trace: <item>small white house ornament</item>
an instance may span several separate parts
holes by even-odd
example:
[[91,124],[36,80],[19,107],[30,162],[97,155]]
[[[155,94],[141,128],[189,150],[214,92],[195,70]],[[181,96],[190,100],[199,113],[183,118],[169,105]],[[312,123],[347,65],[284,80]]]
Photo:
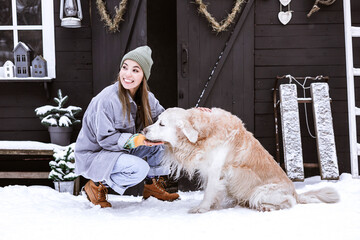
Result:
[[46,77],[47,75],[47,62],[41,55],[37,55],[33,61],[32,60],[31,75],[33,77]]
[[292,17],[292,11],[289,11],[283,12],[282,11],[278,13],[278,17],[280,22],[284,25],[288,24]]
[[30,67],[30,55],[31,49],[24,43],[20,41],[19,41],[17,45],[15,47],[13,51],[14,55],[14,61],[15,69],[14,73],[16,77],[29,77],[30,75],[30,71],[29,73]]
[[13,78],[14,76],[14,64],[9,60],[7,60],[3,66],[4,70],[4,77],[7,78]]

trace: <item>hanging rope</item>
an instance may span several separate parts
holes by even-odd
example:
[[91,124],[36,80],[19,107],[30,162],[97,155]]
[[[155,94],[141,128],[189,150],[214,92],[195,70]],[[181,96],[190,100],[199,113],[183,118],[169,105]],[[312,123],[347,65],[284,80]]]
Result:
[[204,4],[202,0],[195,0],[195,2],[199,5],[198,9],[199,13],[203,14],[209,23],[210,23],[212,28],[215,32],[219,33],[226,30],[229,26],[231,24],[232,24],[237,13],[241,11],[242,4],[246,1],[244,0],[236,0],[235,4],[230,14],[228,14],[227,18],[222,20],[220,23],[216,21],[214,17],[207,11],[207,5]]
[[230,40],[233,33],[233,31],[232,31],[229,36],[222,51],[221,52],[211,72],[209,77],[208,78],[207,82],[206,82],[202,91],[195,106],[195,108],[199,107],[199,105],[211,80],[212,80],[212,76],[213,76],[218,65],[221,59],[228,44]]
[[320,10],[320,7],[318,5],[319,3],[324,5],[328,5],[327,6],[334,4],[336,0],[316,0],[312,8],[308,14],[307,13],[307,17],[309,17],[314,13]]
[[96,0],[96,2],[97,8],[101,17],[101,20],[104,21],[105,25],[107,26],[109,31],[112,33],[119,31],[118,27],[119,27],[120,22],[124,20],[122,17],[124,15],[128,0],[123,0],[119,3],[119,7],[115,7],[115,11],[116,13],[113,19],[111,19],[111,17],[107,12],[105,4],[103,0]]

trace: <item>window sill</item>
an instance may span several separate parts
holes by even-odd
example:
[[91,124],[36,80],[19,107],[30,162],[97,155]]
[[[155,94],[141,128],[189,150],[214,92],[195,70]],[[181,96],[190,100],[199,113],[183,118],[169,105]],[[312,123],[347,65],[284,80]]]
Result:
[[0,82],[41,82],[48,83],[46,82],[51,82],[55,79],[48,77],[30,77],[22,78],[14,77],[12,78],[0,78]]

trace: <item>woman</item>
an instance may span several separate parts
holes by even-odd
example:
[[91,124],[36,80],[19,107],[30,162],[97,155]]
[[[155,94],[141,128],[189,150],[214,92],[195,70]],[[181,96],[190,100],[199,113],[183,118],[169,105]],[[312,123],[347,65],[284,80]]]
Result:
[[107,189],[105,185],[112,188],[119,194],[123,194],[126,189],[139,183],[145,179],[143,198],[152,196],[162,200],[171,201],[180,197],[177,193],[168,193],[164,188],[163,180],[157,177],[169,174],[169,170],[159,165],[163,154],[163,145],[146,141],[143,135],[137,134],[145,127],[155,122],[158,116],[164,109],[148,88],[147,82],[149,78],[152,65],[151,50],[148,46],[141,46],[127,53],[121,61],[117,82],[107,87],[92,99],[83,117],[82,128],[77,139],[75,149],[76,174],[83,176],[89,180],[84,187],[85,192],[89,200],[94,204],[103,207],[112,207],[107,200]]

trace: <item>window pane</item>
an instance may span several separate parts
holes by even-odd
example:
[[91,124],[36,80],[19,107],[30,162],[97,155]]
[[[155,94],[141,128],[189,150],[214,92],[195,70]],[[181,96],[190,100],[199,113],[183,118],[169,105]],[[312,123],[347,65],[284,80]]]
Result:
[[42,24],[41,17],[41,0],[17,0],[16,3],[17,15],[17,19],[18,25],[40,25]]
[[23,42],[33,50],[33,57],[35,57],[38,55],[44,56],[43,53],[43,49],[42,44],[43,46],[42,35],[42,31],[40,30],[24,30],[22,31],[18,31],[19,39],[19,41]]
[[11,15],[12,9],[11,4],[11,0],[0,0],[0,25],[12,25],[12,13]]
[[11,60],[14,64],[13,51],[13,32],[11,31],[0,31],[0,66],[4,66],[3,65],[7,60]]

